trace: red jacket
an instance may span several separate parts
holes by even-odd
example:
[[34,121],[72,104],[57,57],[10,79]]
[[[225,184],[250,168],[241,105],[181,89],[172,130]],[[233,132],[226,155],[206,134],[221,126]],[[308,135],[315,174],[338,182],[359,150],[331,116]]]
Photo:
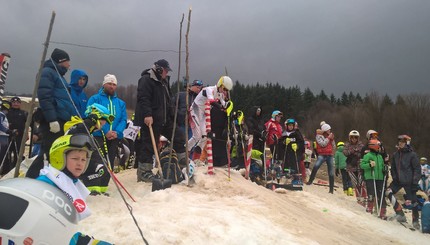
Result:
[[277,143],[274,139],[274,135],[276,135],[277,139],[280,139],[282,136],[282,127],[280,123],[273,119],[271,119],[265,123],[265,128],[267,133],[266,144],[269,146]]

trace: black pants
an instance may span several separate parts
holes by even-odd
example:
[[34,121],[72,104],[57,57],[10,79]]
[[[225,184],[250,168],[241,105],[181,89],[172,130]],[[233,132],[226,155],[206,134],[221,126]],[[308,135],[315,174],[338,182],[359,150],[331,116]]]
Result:
[[[385,195],[382,195],[382,190],[384,181],[382,180],[376,180],[375,183],[373,179],[369,180],[365,180],[366,184],[367,194],[369,198],[368,201],[371,202],[374,200],[376,201],[377,199],[378,203],[377,204],[379,208],[386,208],[386,202]],[[383,205],[379,206],[381,203],[381,197],[382,199],[382,204]],[[376,183],[376,192],[375,189],[375,185]]]
[[29,168],[26,174],[26,177],[32,178],[36,178],[40,175],[40,171],[44,166],[44,158],[45,156],[49,163],[49,152],[53,142],[59,137],[64,135],[63,127],[65,123],[64,121],[59,121],[60,126],[60,130],[58,133],[54,133],[50,132],[49,123],[45,122],[39,126],[42,135],[42,139],[41,152],[44,154],[39,154],[39,156],[37,157]]

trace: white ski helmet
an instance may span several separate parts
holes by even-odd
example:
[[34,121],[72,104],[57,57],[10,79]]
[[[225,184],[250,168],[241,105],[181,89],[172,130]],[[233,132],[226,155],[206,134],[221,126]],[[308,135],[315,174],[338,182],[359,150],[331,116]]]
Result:
[[331,126],[328,124],[326,123],[321,126],[321,130],[324,132],[326,132],[331,129]]
[[222,86],[229,91],[232,90],[233,86],[233,82],[231,78],[227,76],[223,76],[218,80],[217,85],[217,87],[221,87]]
[[360,135],[358,131],[356,130],[352,130],[351,132],[350,130],[349,137],[360,137]]
[[42,181],[26,178],[14,178],[0,181],[0,237],[6,242],[7,240],[15,242],[12,244],[69,244],[72,237],[77,231],[78,218],[76,209],[73,204],[60,189],[53,186]]
[[374,130],[371,129],[367,131],[366,136],[367,139],[370,140],[371,135],[374,134],[378,135],[378,132]]

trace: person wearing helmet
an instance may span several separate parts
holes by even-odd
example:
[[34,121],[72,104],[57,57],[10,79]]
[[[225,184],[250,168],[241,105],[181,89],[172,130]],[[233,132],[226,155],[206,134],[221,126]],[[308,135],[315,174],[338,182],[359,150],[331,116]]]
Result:
[[73,135],[65,135],[60,137],[54,141],[50,150],[50,163],[41,170],[40,176],[36,178],[59,188],[68,196],[72,199],[78,213],[79,221],[89,216],[91,213],[85,201],[90,192],[79,179],[82,173],[84,173],[88,166],[92,152],[96,149],[90,137],[86,134],[75,134]]
[[[64,129],[67,134],[84,134],[96,132],[101,130],[105,124],[112,124],[115,118],[111,113],[109,109],[98,103],[94,103],[89,105],[88,105],[84,114],[85,118],[83,120],[78,117],[72,117],[72,120],[65,123]],[[110,177],[107,169],[103,163],[99,151],[94,154],[92,154],[89,165],[85,172],[81,176],[80,178],[90,191],[92,195],[102,194],[108,195],[106,192]],[[104,141],[101,141],[95,137],[95,140],[98,140],[98,145],[104,150]]]
[[233,87],[233,83],[231,78],[227,76],[222,76],[218,81],[215,86],[209,86],[202,89],[196,97],[190,107],[190,125],[192,129],[192,136],[188,142],[188,151],[194,149],[193,154],[193,160],[197,160],[200,159],[201,152],[206,144],[207,137],[212,137],[211,135],[207,135],[206,129],[205,106],[206,102],[210,101],[212,106],[218,108],[222,111],[224,111],[230,106],[232,106],[231,102],[229,102],[229,91],[231,91]]
[[[279,110],[276,110],[272,112],[271,119],[264,124],[266,133],[266,145],[269,146],[272,152],[276,151],[276,146],[278,142],[278,141],[282,136],[282,127],[280,123],[281,119],[282,119],[283,115]],[[274,159],[277,159],[277,157],[273,155]]]
[[[388,165],[389,163],[389,154],[387,154],[382,142],[379,137],[379,133],[376,131],[371,129],[367,131],[366,136],[366,137],[368,141],[373,139],[378,140],[379,140],[380,144],[380,153],[384,159],[385,164]],[[361,151],[361,155],[363,156],[370,151],[367,144],[366,143]]]
[[[364,177],[366,184],[366,189],[368,193],[368,201],[366,209],[366,212],[372,213],[376,212],[378,217],[385,220],[387,219],[386,214],[386,202],[385,198],[382,193],[382,191],[384,184],[385,174],[384,176],[385,168],[384,161],[382,156],[380,153],[380,141],[376,139],[370,139],[367,144],[369,151],[363,157],[360,163],[360,167],[364,172]],[[382,205],[379,207],[380,203]]]
[[[292,170],[296,173],[301,173],[302,179],[306,179],[306,171],[303,160],[303,156],[305,151],[304,140],[303,136],[300,131],[295,128],[295,126],[297,123],[295,119],[290,118],[286,120],[284,124],[285,126],[280,142],[278,145],[279,151],[278,160],[282,160],[283,164],[283,169],[288,169]],[[296,146],[293,145],[296,144]]]
[[[12,130],[16,129],[16,134],[9,136],[9,143],[13,140],[16,142],[10,146],[9,152],[13,152],[13,156],[11,160],[11,166],[15,166],[18,159],[17,159],[24,133],[25,126],[28,113],[24,110],[21,109],[21,100],[19,96],[15,96],[10,99],[11,106],[7,114],[9,125],[9,129]],[[24,139],[27,140],[27,138]]]
[[[185,135],[185,122],[186,114],[187,114],[189,110],[188,109],[191,105],[200,91],[201,91],[203,87],[203,83],[202,80],[194,80],[186,89],[187,91],[178,92],[178,93],[172,100],[174,104],[178,100],[177,122],[177,126],[178,124],[180,131],[181,129]],[[192,131],[190,126],[188,124],[188,138],[189,140],[192,136]],[[186,99],[188,93],[188,104],[186,100]]]
[[428,196],[430,193],[430,188],[429,184],[430,178],[430,166],[426,157],[422,157],[420,158],[421,170],[421,178],[419,182],[420,189],[426,193]]
[[[42,181],[60,189],[70,200],[73,204],[77,214],[78,221],[85,219],[91,215],[91,211],[85,199],[89,196],[90,192],[80,180],[80,176],[85,172],[88,167],[92,153],[97,149],[93,143],[93,141],[88,134],[70,134],[59,137],[54,141],[50,150],[50,161],[49,165],[44,167],[40,172],[40,176],[35,179],[41,181]],[[70,239],[70,244],[94,244],[101,241],[77,231]]]
[[405,198],[405,202],[409,202],[413,205],[412,212],[412,217],[413,225],[416,229],[420,229],[417,197],[416,193],[419,189],[418,183],[421,177],[421,168],[417,154],[413,150],[410,144],[412,139],[407,135],[399,135],[398,140],[397,151],[392,156],[391,170],[392,182],[385,193],[392,202],[393,209],[396,213],[396,219],[400,222],[406,222],[405,216],[402,210],[402,206],[397,202],[394,196],[402,187],[406,193]]
[[138,164],[137,173],[137,182],[151,182],[156,177],[152,172],[154,150],[151,139],[150,129],[151,127],[157,145],[160,135],[162,135],[171,140],[173,132],[175,132],[172,146],[180,160],[185,158],[185,149],[184,145],[185,139],[183,131],[174,129],[178,125],[173,125],[174,117],[174,104],[172,100],[172,94],[170,88],[170,79],[169,72],[173,70],[170,67],[169,62],[164,59],[160,59],[154,63],[152,67],[143,71],[138,82],[137,97],[137,101],[135,109],[135,116],[134,125],[141,127],[140,130],[140,140],[136,152],[136,157]]
[[354,186],[355,193],[358,203],[363,206],[366,206],[366,202],[367,196],[366,187],[359,164],[362,157],[361,152],[364,146],[364,145],[360,139],[360,133],[356,130],[351,130],[348,136],[348,141],[345,145],[343,151],[344,155],[347,157],[346,161],[347,165],[346,169]]
[[335,175],[338,177],[340,173],[341,175],[343,187],[343,190],[346,195],[351,196],[353,195],[353,192],[351,180],[346,170],[346,157],[343,153],[344,146],[344,142],[339,142],[337,143],[337,147],[335,155]]

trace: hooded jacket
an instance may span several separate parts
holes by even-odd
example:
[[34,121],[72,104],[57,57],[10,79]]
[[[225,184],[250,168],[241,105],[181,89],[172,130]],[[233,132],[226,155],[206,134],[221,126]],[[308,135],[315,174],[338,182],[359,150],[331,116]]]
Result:
[[[114,115],[115,117],[114,121],[110,124],[106,123],[102,128],[104,134],[111,130],[117,132],[117,138],[122,140],[123,136],[123,132],[126,126],[127,122],[127,118],[126,105],[124,101],[117,97],[116,93],[112,96],[106,94],[104,91],[103,86],[96,95],[94,95],[89,98],[88,103],[90,105],[97,103],[104,106],[110,110],[110,113]],[[102,136],[102,133],[100,131],[96,131],[92,134],[95,136]]]
[[44,62],[44,66],[41,72],[41,77],[37,91],[39,103],[43,113],[44,117],[47,122],[60,121],[66,121],[70,120],[71,116],[77,115],[76,111],[71,102],[66,88],[69,89],[69,86],[63,76],[64,76],[68,69],[62,66],[61,66],[50,60]]
[[[88,76],[85,71],[77,69],[78,70],[73,70],[71,74],[70,86],[71,90],[71,96],[73,101],[75,105],[78,110],[80,117],[84,117],[87,105],[87,102],[88,98],[84,91],[83,91],[86,87],[88,83]],[[81,77],[85,77],[86,81],[83,87],[79,86],[79,80]]]
[[157,75],[153,69],[147,69],[142,72],[141,77],[138,82],[137,101],[135,111],[135,126],[144,126],[144,118],[152,116],[154,126],[160,126],[164,125],[168,122],[173,121],[173,110],[171,107],[171,94],[169,82],[169,79],[163,80]]
[[[254,137],[255,138],[262,138],[262,133],[264,129],[264,124],[262,118],[262,112],[263,114],[261,107],[257,106],[253,106],[251,112],[250,110],[250,115],[253,115],[249,117],[248,117],[246,121],[245,121],[247,125],[250,135],[251,133]],[[260,115],[256,116],[258,115],[256,114],[258,109],[260,109],[261,110]]]
[[415,153],[410,146],[406,146],[403,148],[399,149],[393,154],[391,168],[391,174],[394,182],[403,185],[417,185],[420,179],[421,175],[421,168],[418,157]]
[[[384,172],[383,174],[384,168],[384,161],[382,155],[373,151],[369,151],[371,152],[366,153],[360,163],[360,167],[364,170],[364,176],[365,180],[374,180],[372,179],[379,180],[384,180]],[[375,162],[375,166],[374,167],[370,167],[370,161],[374,161]]]
[[337,147],[335,155],[335,165],[336,169],[345,169],[346,167],[346,160],[347,158],[343,153],[344,146],[340,146],[338,147]]

